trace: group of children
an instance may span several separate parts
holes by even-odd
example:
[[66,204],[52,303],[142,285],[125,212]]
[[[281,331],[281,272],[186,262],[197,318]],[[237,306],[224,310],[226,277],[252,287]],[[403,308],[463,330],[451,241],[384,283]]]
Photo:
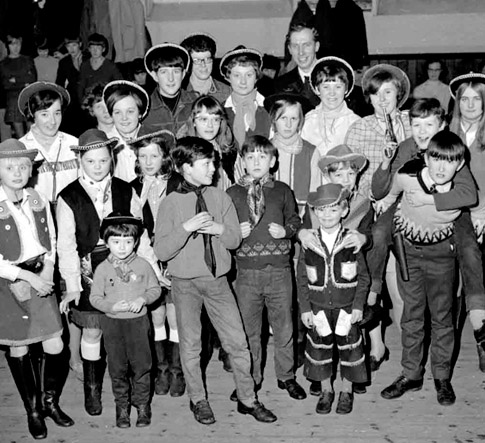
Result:
[[[89,415],[102,414],[101,393],[106,354],[116,406],[116,426],[129,428],[131,406],[136,407],[138,428],[150,425],[152,383],[156,394],[183,395],[186,387],[195,420],[208,425],[216,422],[204,388],[201,360],[206,314],[216,332],[237,386],[230,398],[237,403],[238,412],[269,424],[278,418],[257,399],[263,382],[263,316],[266,311],[274,339],[274,363],[278,387],[297,400],[306,399],[306,391],[296,380],[298,355],[304,357],[304,376],[311,382],[310,393],[319,396],[315,412],[328,415],[334,402],[335,357],[339,355],[341,383],[336,412],[345,415],[353,410],[354,393],[365,390],[369,370],[376,370],[390,356],[383,342],[380,323],[368,318],[380,302],[389,249],[400,266],[387,265],[387,285],[402,334],[402,374],[380,394],[389,400],[422,387],[427,310],[431,318],[431,368],[440,405],[455,403],[451,377],[454,336],[455,261],[458,255],[466,300],[483,360],[485,293],[482,282],[466,271],[482,265],[477,242],[467,209],[477,202],[477,189],[466,163],[467,147],[457,135],[444,129],[444,111],[436,99],[418,99],[407,114],[400,111],[410,91],[409,79],[400,69],[389,65],[375,65],[364,74],[363,88],[374,109],[374,114],[361,120],[347,108],[344,100],[355,83],[352,67],[338,57],[327,57],[314,63],[309,79],[312,90],[322,101],[313,112],[310,100],[295,92],[281,92],[265,99],[255,89],[262,61],[260,52],[242,47],[225,54],[219,68],[229,87],[210,77],[216,44],[208,34],[190,34],[181,45],[166,43],[152,47],[145,56],[145,68],[158,86],[150,95],[133,83],[119,79],[90,92],[84,103],[98,122],[98,128],[88,130],[67,149],[44,149],[55,139],[69,95],[63,88],[47,83],[32,84],[19,95],[19,111],[35,119],[31,139],[41,138],[41,148],[30,148],[27,142],[8,140],[0,144],[0,210],[5,231],[0,263],[3,309],[12,325],[0,321],[0,344],[10,346],[9,365],[27,411],[30,432],[36,439],[47,436],[44,417],[51,417],[60,427],[74,424],[58,405],[65,364],[52,363],[64,357],[60,313],[69,312],[69,321],[82,330],[80,346],[83,365],[85,408]],[[41,341],[45,352],[44,391],[40,402],[35,365],[27,346]],[[55,254],[64,289],[54,288]],[[369,330],[371,354],[368,359],[363,329]],[[74,155],[77,175],[68,180],[65,173],[70,172]],[[59,310],[54,292],[64,291]],[[212,94],[224,94],[228,93],[223,104]],[[188,71],[190,88],[181,89]],[[151,373],[154,360],[158,369],[154,381]],[[294,313],[295,293],[300,312]],[[33,159],[41,164],[33,172]],[[32,174],[34,189],[27,186]]]

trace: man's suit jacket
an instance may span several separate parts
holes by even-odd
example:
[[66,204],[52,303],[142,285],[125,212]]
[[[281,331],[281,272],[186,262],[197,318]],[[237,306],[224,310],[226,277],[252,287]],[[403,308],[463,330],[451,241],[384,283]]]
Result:
[[312,90],[308,84],[308,86],[304,84],[298,72],[298,68],[294,68],[294,69],[276,79],[275,89],[277,93],[285,92],[289,92],[297,94],[301,94],[309,100],[313,107],[315,107],[320,103],[320,99]]

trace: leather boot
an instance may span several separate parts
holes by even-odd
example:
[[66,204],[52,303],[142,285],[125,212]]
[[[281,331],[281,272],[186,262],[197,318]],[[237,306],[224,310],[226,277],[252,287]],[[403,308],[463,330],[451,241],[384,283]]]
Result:
[[103,357],[96,361],[83,360],[84,384],[85,409],[90,416],[99,416],[102,412],[102,404],[101,399],[103,379],[106,365],[105,360]]
[[165,395],[169,392],[170,386],[170,377],[169,366],[168,351],[168,347],[171,343],[167,340],[161,341],[155,341],[155,347],[157,362],[157,375],[155,381],[155,395]]
[[44,353],[44,360],[43,385],[43,399],[44,417],[50,417],[58,426],[65,427],[69,427],[74,425],[74,421],[66,414],[62,411],[59,405],[59,398],[68,375],[69,369],[68,361],[65,355],[65,351],[55,355]]
[[186,384],[184,376],[182,369],[180,357],[180,348],[178,343],[172,343],[172,348],[170,366],[171,374],[170,395],[173,397],[178,397],[182,396],[185,392]]
[[28,423],[28,428],[30,433],[34,439],[44,439],[47,435],[47,430],[45,422],[37,403],[37,389],[33,366],[29,353],[21,357],[15,357],[7,356],[7,361],[11,372],[19,393],[23,401],[25,409],[27,413]]
[[477,350],[479,358],[479,368],[481,372],[485,372],[485,324],[483,324],[481,328],[477,330],[474,330],[474,334],[477,344]]

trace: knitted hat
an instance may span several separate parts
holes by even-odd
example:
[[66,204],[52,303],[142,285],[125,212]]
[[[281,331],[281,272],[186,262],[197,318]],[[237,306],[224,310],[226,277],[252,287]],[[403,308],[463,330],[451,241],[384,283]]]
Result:
[[449,89],[452,97],[455,99],[457,90],[461,84],[466,83],[480,83],[485,84],[485,74],[479,73],[470,72],[470,73],[458,76],[451,80],[449,84]]
[[346,97],[350,94],[354,86],[355,80],[354,71],[352,67],[349,63],[342,59],[337,57],[332,56],[328,56],[322,58],[317,61],[312,70],[310,76],[310,84],[312,89],[314,93],[318,96],[320,95],[318,88],[316,87],[317,77],[322,70],[325,66],[333,66],[342,69],[346,72],[348,83],[347,92],[346,90],[345,97]]
[[114,137],[109,139],[108,138],[105,132],[98,129],[89,129],[79,136],[78,145],[70,146],[71,150],[77,153],[84,152],[94,149],[99,149],[105,147],[112,149],[118,145],[118,139]]
[[313,207],[323,207],[334,206],[338,204],[342,201],[348,199],[350,194],[348,190],[339,184],[330,183],[318,187],[315,192],[311,192],[308,197],[308,204]]
[[26,108],[31,97],[35,94],[42,91],[51,91],[57,93],[60,97],[61,101],[65,106],[69,105],[70,101],[70,96],[68,91],[64,88],[54,83],[50,82],[39,81],[30,84],[23,89],[20,93],[17,100],[18,108],[21,114],[27,117],[29,115],[24,112],[27,110],[30,114],[30,110]]
[[0,159],[5,158],[22,158],[24,157],[28,158],[32,161],[34,160],[38,152],[38,149],[27,149],[24,144],[20,141],[16,139],[11,138],[4,141],[0,143]]

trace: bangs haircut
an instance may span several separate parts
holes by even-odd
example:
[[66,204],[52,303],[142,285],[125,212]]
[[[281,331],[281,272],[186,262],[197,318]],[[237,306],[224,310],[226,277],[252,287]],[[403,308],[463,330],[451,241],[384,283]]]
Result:
[[212,143],[199,137],[191,136],[187,136],[179,139],[176,146],[173,150],[171,154],[175,166],[180,172],[183,165],[188,164],[192,166],[195,161],[201,159],[214,159],[214,148]]
[[29,116],[29,120],[33,121],[36,112],[48,109],[55,103],[55,101],[59,100],[61,105],[61,112],[64,113],[66,105],[61,95],[54,91],[48,90],[44,90],[36,93],[31,96],[26,104],[26,108],[24,112],[25,115]]
[[141,169],[139,165],[138,158],[140,149],[147,147],[152,144],[157,146],[158,150],[162,157],[162,161],[160,169],[157,173],[158,176],[162,176],[164,179],[168,179],[172,175],[173,169],[173,162],[170,154],[171,146],[169,146],[166,139],[158,136],[154,136],[156,137],[147,138],[139,141],[131,145],[136,154],[137,158],[135,166],[135,173],[142,182],[143,176]]
[[138,95],[133,92],[133,88],[127,85],[120,84],[109,96],[106,100],[105,103],[107,107],[109,115],[112,116],[113,114],[114,105],[119,101],[127,97],[133,97],[137,106],[140,116],[144,110],[142,101]]
[[92,107],[97,103],[103,100],[103,92],[105,84],[97,83],[91,87],[87,89],[87,90],[83,98],[82,105],[81,104],[82,109],[88,111],[92,111]]
[[340,81],[345,84],[347,90],[349,83],[348,77],[346,71],[342,68],[335,65],[330,64],[322,67],[316,75],[315,85],[315,89],[319,87],[321,83],[326,82],[333,82]]
[[135,249],[138,245],[143,232],[143,228],[139,226],[134,224],[121,223],[107,226],[103,234],[103,240],[106,244],[110,237],[133,237],[135,242]]
[[183,59],[180,55],[180,49],[168,47],[165,47],[162,55],[160,54],[152,59],[151,63],[150,70],[156,72],[163,67],[176,67],[185,70],[186,68],[185,63]]
[[410,123],[415,118],[426,118],[432,116],[436,116],[441,124],[445,121],[445,110],[441,106],[440,102],[435,98],[423,98],[415,100],[409,111]]
[[370,79],[364,90],[364,94],[368,99],[372,95],[376,94],[382,85],[383,84],[389,82],[395,86],[397,90],[397,102],[399,103],[403,97],[405,92],[402,88],[399,79],[394,76],[391,72],[384,70],[380,71],[377,71]]
[[262,74],[260,64],[255,60],[253,58],[243,54],[235,57],[227,64],[226,71],[226,77],[230,76],[232,70],[235,66],[252,67],[254,68],[256,75],[256,79],[259,80]]
[[9,158],[0,158],[0,162],[2,162],[7,165],[24,165],[32,167],[34,165],[33,164],[32,160],[28,157],[11,157]]
[[216,46],[215,41],[211,38],[207,36],[203,35],[195,35],[187,38],[180,45],[185,48],[189,52],[190,56],[192,52],[204,52],[208,51],[214,59],[216,52]]
[[430,140],[426,153],[428,157],[438,160],[443,160],[451,162],[460,162],[465,159],[465,155],[467,148],[458,135],[449,131],[439,131]]
[[276,158],[278,158],[278,151],[276,147],[265,137],[260,135],[252,135],[254,136],[247,137],[241,149],[241,156],[243,157],[248,153],[263,152]]
[[294,106],[298,106],[299,122],[297,132],[301,132],[304,124],[304,115],[301,103],[296,100],[290,99],[280,99],[275,101],[271,108],[269,113],[274,127],[276,121],[286,112],[289,107]]
[[347,161],[339,161],[330,164],[324,168],[324,173],[330,174],[336,172],[340,170],[344,170],[351,169],[357,173],[361,171],[355,162]]

